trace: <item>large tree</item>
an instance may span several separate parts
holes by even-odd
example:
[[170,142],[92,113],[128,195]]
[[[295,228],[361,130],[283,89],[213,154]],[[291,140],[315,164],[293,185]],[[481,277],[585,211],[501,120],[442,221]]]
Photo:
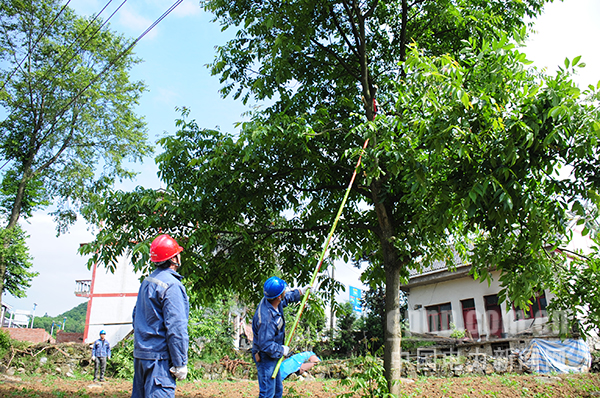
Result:
[[[257,114],[236,135],[202,129],[186,116],[177,122],[178,133],[161,141],[165,151],[157,159],[161,177],[169,188],[164,192],[139,189],[132,193],[116,192],[96,214],[107,226],[84,252],[95,253],[91,261],[109,262],[129,248],[139,268],[146,264],[149,240],[162,230],[177,234],[186,248],[183,270],[202,298],[226,288],[259,294],[261,283],[274,271],[303,283],[309,279],[318,253],[352,174],[355,158],[366,138],[371,139],[364,157],[364,166],[352,190],[329,257],[370,263],[362,278],[374,285],[386,282],[385,370],[391,392],[398,394],[400,342],[399,285],[408,272],[434,258],[454,259],[454,255],[471,262],[473,276],[487,279],[489,266],[501,271],[504,296],[521,305],[550,280],[553,262],[546,249],[561,243],[570,204],[586,202],[596,190],[598,116],[596,88],[584,94],[570,79],[571,63],[555,77],[527,70],[525,55],[513,48],[509,38],[524,39],[523,17],[539,13],[543,2],[436,1],[342,2],[322,1],[259,2],[214,0],[206,3],[224,24],[239,26],[237,38],[220,48],[212,70],[225,82],[224,94],[273,99],[273,105]],[[572,165],[578,180],[560,180],[554,173],[558,167]],[[381,111],[375,119],[373,97],[376,84]]]
[[[128,49],[131,41],[108,30],[98,18],[82,18],[56,0],[1,0],[0,5],[0,58],[2,65],[0,72],[0,105],[4,111],[0,125],[0,155],[2,163],[2,180],[0,188],[1,209],[6,218],[5,229],[15,228],[20,217],[30,217],[33,211],[51,205],[60,232],[75,221],[80,205],[96,200],[117,179],[131,178],[134,174],[123,166],[125,162],[140,160],[152,151],[147,141],[145,122],[133,111],[144,88],[143,83],[130,81],[129,70],[139,61]],[[6,278],[7,262],[0,260],[0,294]]]

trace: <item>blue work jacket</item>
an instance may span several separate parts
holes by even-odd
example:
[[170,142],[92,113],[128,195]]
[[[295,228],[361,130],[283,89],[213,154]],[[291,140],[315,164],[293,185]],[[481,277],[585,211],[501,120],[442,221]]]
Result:
[[187,365],[189,340],[188,334],[189,302],[185,288],[180,281],[182,277],[176,272],[169,268],[158,268],[143,281],[140,287],[136,304],[133,311],[134,345],[134,358],[147,360],[166,359],[170,360],[172,366],[180,366]]
[[92,356],[97,357],[109,357],[110,359],[111,354],[110,343],[106,340],[98,339],[94,342],[92,352]]
[[260,353],[261,359],[265,354],[273,359],[277,359],[283,356],[283,348],[285,333],[285,320],[283,314],[283,308],[290,303],[300,301],[300,292],[296,289],[286,293],[285,297],[279,304],[276,310],[266,298],[262,299],[254,315],[252,324],[253,334],[253,341],[252,354]]

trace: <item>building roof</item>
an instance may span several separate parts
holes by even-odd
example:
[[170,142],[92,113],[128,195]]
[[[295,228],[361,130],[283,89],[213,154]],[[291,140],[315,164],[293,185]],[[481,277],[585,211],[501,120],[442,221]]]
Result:
[[470,264],[464,263],[456,251],[453,250],[454,255],[452,261],[452,270],[449,270],[448,261],[438,260],[434,261],[430,264],[420,269],[414,269],[409,271],[409,282],[405,285],[401,287],[405,290],[408,290],[413,287],[455,279],[461,278],[467,276],[470,269]]

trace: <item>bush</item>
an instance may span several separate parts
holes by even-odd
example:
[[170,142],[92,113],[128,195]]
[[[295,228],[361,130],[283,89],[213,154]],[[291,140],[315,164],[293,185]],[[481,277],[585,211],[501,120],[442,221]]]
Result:
[[4,358],[9,351],[12,345],[11,340],[9,333],[3,330],[0,330],[0,359]]
[[352,304],[347,302],[340,306],[340,308],[338,312],[337,333],[334,339],[334,346],[337,353],[342,356],[347,356],[357,350],[357,342],[355,334],[356,334],[355,330],[356,316],[354,312]]
[[355,361],[355,366],[361,370],[354,373],[351,377],[340,381],[341,384],[348,387],[351,391],[340,396],[346,398],[356,397],[357,395],[362,398],[378,397],[383,398],[391,398],[395,396],[390,394],[387,382],[384,375],[384,369],[383,362],[379,357],[382,353],[382,348],[374,355],[368,354],[358,357]]
[[190,319],[188,328],[190,343],[189,358],[191,363],[198,361],[210,363],[215,363],[227,355],[232,356],[234,351],[232,336],[233,335],[232,324],[230,317],[230,311],[236,304],[233,296],[224,294],[223,296],[217,297],[210,307],[203,307],[199,309],[194,309],[190,311]]
[[107,363],[107,368],[106,372],[109,377],[114,377],[132,380],[134,373],[134,364],[133,353],[134,343],[133,338],[121,340],[116,346],[111,349],[111,359]]

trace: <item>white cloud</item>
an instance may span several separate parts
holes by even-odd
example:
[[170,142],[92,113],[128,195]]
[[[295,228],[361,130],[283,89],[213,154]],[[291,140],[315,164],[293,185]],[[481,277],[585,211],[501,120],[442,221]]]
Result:
[[163,88],[158,88],[158,94],[154,96],[154,101],[159,104],[161,104],[169,107],[169,109],[173,109],[177,105],[179,100],[180,100],[181,96],[178,92],[169,89]]
[[180,3],[174,11],[173,10],[173,15],[179,17],[186,17],[200,14],[201,10],[198,0],[193,1],[191,0],[184,0],[181,4]]
[[42,212],[36,212],[29,223],[25,222],[21,223],[26,231],[30,236],[27,243],[30,248],[30,253],[33,257],[33,271],[39,272],[39,276],[33,279],[31,287],[27,292],[27,298],[15,298],[7,294],[3,295],[3,301],[17,309],[31,310],[34,303],[37,303],[36,315],[40,316],[47,313],[53,317],[82,303],[84,299],[76,297],[74,293],[77,279],[91,279],[91,271],[86,268],[87,258],[80,256],[77,252],[80,244],[91,241],[93,236],[83,221],[79,222],[71,228],[69,233],[56,237],[56,231],[54,222],[51,216]]
[[[154,19],[147,18],[127,7],[123,7],[118,13],[119,19],[119,23],[127,30],[129,34],[136,38],[149,28],[154,23]],[[153,39],[158,35],[159,27],[155,26],[152,30],[145,35],[143,39]]]

